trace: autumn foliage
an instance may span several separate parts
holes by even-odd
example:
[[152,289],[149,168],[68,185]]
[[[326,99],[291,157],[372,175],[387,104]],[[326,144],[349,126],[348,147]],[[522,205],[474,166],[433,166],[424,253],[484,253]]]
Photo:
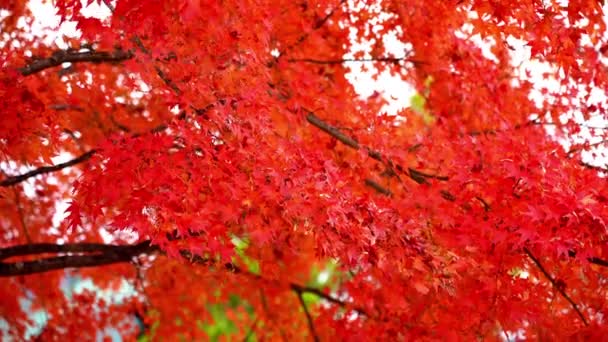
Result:
[[[465,340],[600,340],[608,337],[608,188],[602,163],[584,156],[601,153],[608,129],[590,124],[608,116],[604,93],[608,89],[606,24],[600,0],[543,1],[399,0],[356,1],[138,0],[54,0],[54,6],[63,21],[74,21],[82,35],[51,43],[31,34],[32,16],[24,0],[0,1],[0,168],[0,331],[5,339],[92,340],[111,327],[127,340],[208,340],[220,314],[233,327],[221,340]],[[354,67],[361,66],[374,73],[390,72],[417,89],[415,104],[394,113],[384,113],[388,99],[378,92],[362,98],[347,77]],[[539,77],[552,83],[545,87],[514,61],[515,50],[527,51],[527,60],[550,67]],[[104,19],[84,16],[80,9],[94,2],[112,12]],[[382,38],[394,34],[407,48],[395,54]],[[74,280],[92,282],[97,290],[65,291]],[[104,293],[124,293],[122,300],[110,300]],[[36,322],[34,312],[43,312],[44,320]]]

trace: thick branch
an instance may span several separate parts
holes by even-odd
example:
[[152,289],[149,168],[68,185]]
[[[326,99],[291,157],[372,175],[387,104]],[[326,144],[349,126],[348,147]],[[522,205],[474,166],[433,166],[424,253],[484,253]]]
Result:
[[78,244],[55,245],[51,244],[36,244],[16,246],[10,247],[0,250],[0,259],[4,259],[14,256],[22,256],[45,253],[62,253],[91,252],[87,254],[67,255],[41,258],[36,260],[18,261],[9,263],[5,262],[0,262],[0,277],[6,277],[33,274],[68,268],[78,268],[107,265],[117,263],[128,262],[138,255],[157,252],[159,248],[150,245],[149,240],[135,245],[112,245],[92,244],[88,243]]
[[[106,265],[125,262],[130,262],[136,257],[143,254],[149,254],[163,253],[158,247],[150,245],[150,241],[146,240],[135,245],[110,245],[94,243],[72,243],[63,245],[46,243],[30,244],[7,247],[0,250],[0,260],[18,256],[22,257],[48,253],[88,253],[86,254],[64,255],[51,257],[47,257],[34,260],[9,262],[0,262],[0,277],[7,277],[37,274],[60,269],[71,268],[80,268]],[[288,287],[299,294],[304,293],[312,294],[329,302],[347,308],[349,304],[315,288],[305,286],[295,283],[287,283]],[[221,265],[223,269],[231,273],[244,275],[257,280],[268,282],[274,282],[274,280],[268,280],[259,275],[243,269],[233,263],[229,262]],[[189,251],[183,250],[181,256],[193,263],[208,266],[215,264],[215,260],[191,254]],[[355,308],[353,309],[360,314],[367,315],[363,309]]]
[[20,175],[11,176],[1,181],[0,182],[0,187],[6,187],[11,186],[26,180],[29,178],[37,176],[43,174],[54,172],[86,161],[92,157],[96,150],[92,150],[83,154],[78,157],[63,163],[58,164],[49,166],[45,166],[37,168]]
[[50,57],[34,60],[29,64],[19,69],[19,72],[24,76],[30,75],[52,67],[58,66],[64,63],[79,63],[86,62],[99,63],[106,62],[115,63],[132,58],[134,54],[130,51],[126,51],[118,49],[112,52],[102,51],[80,51],[62,50],[54,52]]
[[[42,243],[33,243],[31,244],[27,244],[8,247],[0,249],[0,260],[4,260],[13,257],[37,255],[37,254],[60,253],[101,253],[124,252],[126,247],[131,247],[133,246],[117,245],[111,245],[100,243],[72,243],[64,244]],[[149,241],[138,245],[149,245]]]

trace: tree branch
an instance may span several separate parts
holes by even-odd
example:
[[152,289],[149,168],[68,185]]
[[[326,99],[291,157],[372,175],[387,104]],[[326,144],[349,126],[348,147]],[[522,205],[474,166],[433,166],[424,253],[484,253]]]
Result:
[[[428,183],[427,179],[432,178],[444,181],[448,180],[448,177],[426,173],[409,167],[406,171],[401,165],[394,165],[391,161],[387,159],[378,151],[366,147],[362,147],[366,150],[369,157],[386,165],[392,170],[394,168],[398,171],[402,172],[417,183],[422,184]],[[339,129],[327,123],[318,117],[311,111],[307,110],[306,118],[308,122],[348,146],[356,150],[358,150],[362,148],[356,140],[342,133]]]
[[320,341],[320,339],[316,332],[314,325],[313,319],[311,315],[303,298],[303,294],[299,291],[295,291],[306,317],[309,329],[314,341],[316,342]]
[[[126,247],[130,247],[132,246],[118,245],[111,245],[100,243],[72,243],[64,244],[42,243],[33,243],[31,244],[17,245],[0,249],[0,261],[3,260],[14,257],[53,253],[108,253],[117,252],[122,253]],[[149,245],[149,240],[137,245]]]
[[[357,141],[345,135],[341,131],[318,118],[312,112],[308,111],[307,121],[343,143],[352,148],[358,150],[360,146]],[[525,253],[529,256],[545,276],[560,293],[571,305],[585,325],[588,325],[587,321],[575,302],[569,297],[563,288],[562,289],[545,269],[537,258],[526,248],[524,248]],[[425,183],[426,178],[434,178],[442,180],[448,180],[447,177],[431,175],[409,168],[408,176],[418,183]],[[588,258],[589,262],[602,266],[608,267],[608,261],[596,257]],[[366,148],[370,157],[379,161],[384,162],[381,153]],[[447,200],[454,201],[455,197],[448,192],[442,190],[441,195]],[[484,209],[488,212],[489,206],[484,202]],[[366,179],[366,184],[370,185]],[[383,191],[376,189],[383,193]],[[384,193],[387,195],[390,193]]]
[[605,267],[608,267],[608,260],[603,259],[596,257],[591,257],[587,259],[590,263]]
[[[154,254],[159,253],[164,254],[159,247],[150,245],[150,239],[134,245],[111,245],[96,243],[79,243],[59,244],[43,243],[19,245],[0,249],[0,277],[7,277],[37,274],[67,268],[81,268],[106,265],[125,262],[131,262],[133,258],[143,254]],[[349,304],[318,289],[290,282],[288,285],[290,289],[298,293],[309,293],[341,307],[348,307]],[[268,282],[275,282],[264,278],[260,275],[244,270],[234,263],[228,262],[220,266],[225,270],[234,274],[241,274],[257,280]],[[195,255],[185,249],[180,252],[183,258],[193,263],[208,266],[215,264],[215,260]],[[52,253],[81,253],[77,254],[56,256],[24,261],[6,262],[1,261],[13,257],[25,257],[40,254],[49,254]],[[353,309],[360,314],[368,315],[363,309],[355,308]]]
[[58,164],[49,166],[45,166],[37,168],[20,175],[10,176],[1,181],[0,182],[0,187],[6,187],[11,186],[24,181],[30,178],[43,174],[54,172],[86,161],[92,157],[96,152],[96,150],[92,150],[83,154],[78,157],[63,163]]
[[303,34],[292,44],[288,46],[280,53],[278,58],[281,58],[287,51],[291,50],[305,41],[309,37],[311,33],[319,29],[333,16],[337,9],[339,9],[347,0],[340,0],[339,4],[330,10],[326,15],[326,16],[317,21],[310,31]]
[[78,268],[107,265],[111,264],[131,261],[134,257],[143,254],[149,254],[159,251],[158,247],[150,245],[149,241],[145,241],[135,245],[109,245],[85,243],[81,244],[76,243],[74,244],[56,245],[50,244],[33,244],[8,247],[0,250],[0,260],[16,256],[23,256],[47,253],[67,253],[86,252],[89,254],[53,256],[32,260],[9,262],[0,262],[0,277],[5,277],[25,275],[40,273],[67,268]]
[[46,58],[36,59],[24,67],[18,69],[23,76],[27,76],[52,67],[58,66],[64,63],[79,63],[86,62],[99,63],[106,62],[115,63],[132,58],[133,54],[132,52],[119,49],[111,52],[105,51],[82,51],[62,50],[54,52],[51,56]]
[[541,263],[540,260],[535,257],[527,247],[524,247],[524,251],[540,270],[553,286],[560,294],[563,298],[567,300],[575,311],[585,326],[588,326],[587,320],[583,314],[578,307],[578,306],[569,296],[565,291],[564,287],[559,285],[556,281],[548,272]]
[[375,181],[372,179],[369,178],[365,179],[365,184],[370,187],[377,191],[379,193],[388,196],[392,196],[392,192],[388,189]]

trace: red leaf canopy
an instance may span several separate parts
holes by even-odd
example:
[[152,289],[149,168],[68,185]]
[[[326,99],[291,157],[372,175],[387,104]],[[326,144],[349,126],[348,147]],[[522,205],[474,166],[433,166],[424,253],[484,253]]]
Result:
[[[218,321],[217,307],[233,326],[226,339],[379,340],[499,340],[525,337],[534,340],[597,340],[607,337],[607,187],[601,160],[606,131],[605,92],[608,85],[605,51],[608,44],[602,4],[597,1],[422,1],[269,1],[141,0],[95,1],[112,14],[103,20],[85,16],[80,10],[94,1],[58,0],[53,3],[63,22],[74,21],[80,32],[77,38],[64,37],[51,43],[31,33],[34,19],[23,0],[0,3],[0,113],[0,277],[0,328],[3,338],[49,340],[92,339],[109,328],[126,338],[206,340],[212,338],[209,327]],[[403,81],[403,95],[410,84],[417,92],[411,106],[386,116],[382,111],[387,102],[380,93],[359,97],[351,81],[356,65],[377,76],[388,73]],[[387,35],[403,43],[406,50],[395,53],[386,42]],[[516,60],[523,50],[528,68]]]

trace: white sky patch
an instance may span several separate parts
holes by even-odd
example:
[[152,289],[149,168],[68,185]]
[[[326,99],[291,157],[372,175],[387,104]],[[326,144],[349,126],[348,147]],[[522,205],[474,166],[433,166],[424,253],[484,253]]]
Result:
[[329,271],[324,270],[324,271],[319,272],[317,278],[317,282],[324,284],[329,280],[330,276],[331,275]]
[[[381,109],[389,114],[393,114],[404,108],[409,106],[410,99],[416,92],[414,88],[410,83],[406,82],[398,75],[393,75],[389,71],[385,71],[378,73],[371,68],[372,63],[366,62],[348,62],[344,64],[351,69],[346,75],[347,80],[352,84],[355,90],[361,97],[365,98],[370,96],[376,92],[380,93],[389,103]],[[355,59],[356,52],[363,52],[363,59],[383,57],[390,57],[401,58],[406,57],[412,51],[412,44],[398,40],[399,27],[394,32],[390,32],[382,38],[382,42],[386,50],[386,55],[382,56],[373,56],[372,53],[373,40],[357,40],[358,29],[351,26],[349,34],[352,43],[350,52],[344,55],[344,59]],[[371,10],[378,13],[376,18],[372,19],[372,31],[375,32],[381,28],[381,23],[388,18],[388,14],[379,12],[382,10],[378,7]],[[362,10],[362,3],[350,3],[351,9],[356,10]]]

